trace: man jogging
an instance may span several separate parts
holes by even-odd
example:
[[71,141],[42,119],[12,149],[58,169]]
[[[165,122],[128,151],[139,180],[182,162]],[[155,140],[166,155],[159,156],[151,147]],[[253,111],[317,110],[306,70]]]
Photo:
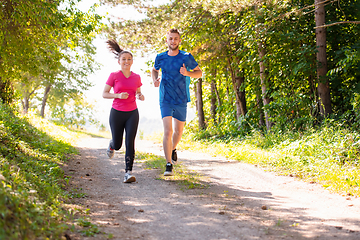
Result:
[[[177,158],[176,147],[181,139],[186,120],[187,106],[187,102],[190,102],[190,94],[189,89],[190,81],[190,77],[195,78],[199,78],[202,76],[202,72],[194,58],[190,53],[178,49],[181,41],[180,34],[177,29],[170,29],[166,36],[166,42],[168,46],[168,51],[158,54],[156,57],[154,66],[152,70],[152,78],[155,87],[159,87],[160,104],[160,108],[163,121],[164,132],[163,141],[163,147],[167,164],[164,176],[171,176],[172,172],[173,164],[176,164]],[[161,82],[159,76],[159,71],[161,69],[162,73]]]

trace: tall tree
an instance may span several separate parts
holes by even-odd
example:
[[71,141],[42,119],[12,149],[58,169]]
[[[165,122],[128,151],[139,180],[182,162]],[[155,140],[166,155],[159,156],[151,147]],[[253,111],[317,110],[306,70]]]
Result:
[[52,86],[51,85],[50,83],[49,85],[45,86],[45,90],[43,96],[41,105],[40,116],[43,118],[45,118],[45,110],[46,104],[49,94],[50,91]]
[[230,56],[228,59],[229,67],[229,69],[231,77],[234,94],[235,94],[236,117],[237,121],[241,116],[245,116],[246,112],[247,112],[246,107],[246,103],[245,92],[244,90],[240,90],[242,86],[243,83],[244,85],[244,77],[242,76],[238,76],[240,71],[240,69],[232,67],[232,59]]
[[[101,17],[93,12],[93,9],[87,13],[82,12],[75,7],[77,0],[35,0],[31,1],[17,0],[5,0],[0,5],[0,20],[2,24],[0,26],[0,77],[2,84],[0,84],[0,97],[3,101],[8,98],[9,92],[9,86],[14,85],[20,86],[24,84],[29,87],[26,91],[30,93],[39,88],[31,88],[35,84],[29,84],[29,81],[43,79],[51,80],[57,77],[59,67],[67,61],[71,55],[77,55],[82,51],[87,51],[91,48],[91,42],[99,28]],[[90,56],[87,63],[94,64]],[[32,76],[25,79],[21,76]],[[39,87],[45,88],[45,84]]]
[[323,115],[327,116],[332,113],[331,104],[330,88],[328,79],[326,75],[328,70],[327,67],[326,44],[326,28],[321,26],[325,26],[325,9],[323,0],[315,0],[315,21],[316,27],[320,27],[322,28],[316,28],[316,41],[317,53],[316,55],[318,64],[317,68],[318,88],[317,88],[320,100],[320,110]]
[[[359,0],[349,1],[335,1],[328,0],[316,3],[312,0],[297,1],[243,0],[193,0],[187,1],[175,0],[157,7],[150,7],[146,19],[135,22],[128,21],[117,24],[122,29],[114,28],[123,37],[129,31],[133,39],[126,44],[139,48],[141,42],[148,44],[146,48],[160,50],[159,44],[168,27],[177,27],[184,31],[182,46],[197,57],[205,73],[202,90],[205,120],[208,124],[207,131],[220,136],[227,133],[235,134],[243,128],[249,130],[266,121],[267,130],[271,126],[281,129],[298,129],[318,122],[318,113],[328,116],[335,109],[337,114],[351,111],[353,102],[359,101],[352,96],[360,92],[358,60],[356,53],[360,42],[359,37],[360,29],[356,23],[359,18]],[[312,13],[317,10],[321,3],[325,6],[328,32],[325,44],[317,44],[317,35],[314,30],[325,26],[317,26]],[[244,90],[244,100],[247,113],[237,121],[242,113],[238,103],[240,90]],[[317,57],[320,45],[324,47],[326,61],[321,63]],[[322,77],[316,77],[324,62],[327,68]],[[320,98],[322,110],[316,104]],[[136,1],[138,6],[145,1]],[[216,105],[214,96],[219,100]],[[243,82],[240,88],[238,82]],[[327,103],[322,100],[329,99]]]
[[199,129],[203,129],[202,130],[206,128],[204,112],[203,107],[203,103],[202,84],[202,78],[199,78],[195,83],[195,89],[196,103],[196,107],[198,119],[198,123]]

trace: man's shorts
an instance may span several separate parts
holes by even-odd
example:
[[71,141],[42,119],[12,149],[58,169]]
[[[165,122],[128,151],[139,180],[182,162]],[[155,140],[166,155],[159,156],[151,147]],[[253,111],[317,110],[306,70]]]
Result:
[[162,118],[166,117],[171,116],[176,119],[180,121],[185,122],[186,120],[187,108],[187,104],[180,105],[176,105],[165,103],[160,103],[160,107]]

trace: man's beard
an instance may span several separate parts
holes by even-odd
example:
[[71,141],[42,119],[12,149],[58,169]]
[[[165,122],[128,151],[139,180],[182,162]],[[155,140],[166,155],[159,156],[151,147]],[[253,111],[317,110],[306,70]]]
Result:
[[171,45],[167,46],[170,48],[168,49],[174,50],[172,51],[177,50],[178,50],[179,46],[179,45],[174,46],[176,47],[172,47]]

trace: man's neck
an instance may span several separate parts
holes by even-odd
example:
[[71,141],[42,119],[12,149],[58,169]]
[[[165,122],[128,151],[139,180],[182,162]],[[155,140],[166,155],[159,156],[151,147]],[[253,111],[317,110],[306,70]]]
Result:
[[170,49],[168,51],[168,55],[171,56],[175,56],[179,54],[179,49],[174,50]]

